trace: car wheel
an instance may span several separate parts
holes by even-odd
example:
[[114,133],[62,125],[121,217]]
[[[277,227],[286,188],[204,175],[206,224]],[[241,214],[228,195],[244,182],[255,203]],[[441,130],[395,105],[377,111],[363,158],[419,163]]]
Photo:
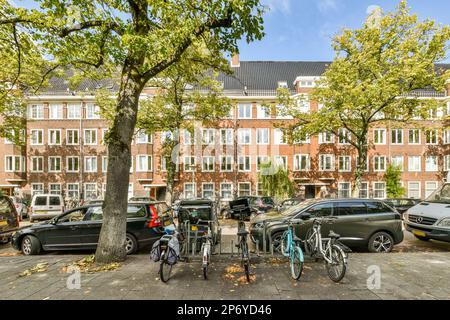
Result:
[[418,240],[425,241],[429,241],[430,239],[429,238],[415,235],[415,236]]
[[272,241],[273,251],[279,253],[277,252],[281,252],[281,245],[282,239],[284,232],[275,232],[271,237]]
[[369,239],[368,248],[370,252],[383,252],[387,253],[392,251],[394,245],[394,241],[393,237],[389,234],[385,232],[377,232]]
[[36,255],[40,253],[41,249],[41,245],[40,240],[33,236],[29,235],[23,238],[21,244],[21,250],[23,254],[27,256],[30,255]]
[[126,253],[127,255],[135,253],[137,250],[138,246],[136,238],[132,235],[127,233],[126,236],[126,240],[125,245]]

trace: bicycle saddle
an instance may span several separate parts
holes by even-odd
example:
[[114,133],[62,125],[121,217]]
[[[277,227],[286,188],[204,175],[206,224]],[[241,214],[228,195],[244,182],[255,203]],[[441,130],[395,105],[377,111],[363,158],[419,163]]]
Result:
[[240,236],[245,236],[249,234],[249,233],[248,231],[244,229],[240,229],[239,231],[238,229],[237,235]]
[[340,235],[331,230],[329,234],[330,239],[331,238],[338,239],[340,238]]

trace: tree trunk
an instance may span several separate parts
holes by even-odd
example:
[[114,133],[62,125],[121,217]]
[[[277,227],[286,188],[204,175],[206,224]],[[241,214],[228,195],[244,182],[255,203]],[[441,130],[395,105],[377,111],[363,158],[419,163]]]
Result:
[[358,154],[358,160],[356,166],[355,175],[355,179],[352,193],[352,197],[355,198],[359,198],[360,194],[361,184],[365,169],[366,169],[367,165],[367,157],[368,149],[366,144],[366,140],[364,139],[363,141],[358,143],[359,147],[357,148]]
[[113,125],[108,134],[108,163],[106,192],[103,207],[103,222],[95,258],[97,263],[108,263],[122,261],[126,258],[125,244],[129,178],[129,174],[131,163],[131,143],[133,136],[137,118],[138,100],[143,87],[137,76],[133,74],[132,68],[125,66],[122,75],[117,107]]
[[172,159],[171,158],[169,162],[167,165],[167,183],[165,199],[166,203],[170,206],[171,206],[173,202],[173,197],[174,187],[176,168],[177,164],[172,161]]

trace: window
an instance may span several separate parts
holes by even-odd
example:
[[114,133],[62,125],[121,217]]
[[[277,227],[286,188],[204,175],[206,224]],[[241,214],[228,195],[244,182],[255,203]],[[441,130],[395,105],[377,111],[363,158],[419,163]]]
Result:
[[[443,133],[443,140],[444,144],[450,144],[450,129],[445,129]],[[450,114],[449,115],[450,117]]]
[[334,141],[334,135],[332,133],[328,132],[323,132],[319,134],[319,144],[333,143]]
[[193,133],[192,134],[189,130],[185,129],[184,131],[183,129],[183,136],[184,144],[187,145],[192,145],[194,144]]
[[136,158],[136,172],[147,172],[152,171],[152,156],[150,155],[137,155]]
[[185,199],[195,198],[196,196],[196,189],[195,184],[191,183],[185,183],[184,186],[184,195]]
[[50,129],[49,131],[48,144],[51,145],[60,145],[61,143],[61,130],[59,129]]
[[258,103],[257,108],[257,119],[270,119],[271,117],[271,112],[270,106],[266,106],[260,105]]
[[421,157],[419,156],[409,156],[408,159],[408,171],[413,172],[420,172],[421,170]]
[[436,156],[427,156],[425,160],[425,171],[430,172],[437,172],[438,170],[438,157]]
[[341,172],[350,172],[351,170],[351,157],[349,156],[339,156],[339,169],[337,169]]
[[367,182],[361,182],[359,193],[359,198],[363,198],[364,199],[369,198],[369,183]]
[[[369,158],[366,159],[366,164],[364,165],[366,165],[364,169],[364,171],[368,172],[369,170]],[[359,156],[356,156],[355,168],[356,167],[358,166]]]
[[304,113],[309,113],[311,108],[310,104],[310,100],[305,96],[303,95],[302,97],[297,100],[297,107],[299,112]]
[[438,144],[438,130],[434,129],[435,130],[427,130],[425,131],[426,139],[426,144],[430,145],[434,145]]
[[274,156],[274,164],[279,167],[281,167],[285,170],[289,169],[288,168],[288,164],[287,166],[288,161],[288,157],[287,156],[283,156],[278,155]]
[[224,199],[231,199],[233,198],[232,189],[232,183],[221,183],[220,188],[221,198]]
[[92,103],[88,103],[87,105],[86,103],[86,118],[89,119],[99,119],[100,117],[100,107]]
[[238,185],[238,195],[239,197],[246,196],[250,196],[251,194],[251,186],[250,182],[239,182]]
[[42,105],[34,104],[29,107],[29,113],[30,119],[43,119],[44,117],[44,106]]
[[30,144],[33,145],[43,145],[43,130],[41,129],[34,129],[30,131]]
[[351,186],[350,182],[339,182],[338,185],[338,197],[341,198],[350,198],[351,196]]
[[244,145],[248,145],[251,144],[251,129],[247,128],[240,128],[242,129],[238,129],[238,144]]
[[374,144],[386,144],[386,129],[374,129]]
[[223,172],[229,172],[233,171],[233,166],[232,168],[233,162],[233,157],[231,156],[221,156],[220,170]]
[[44,163],[43,157],[31,157],[31,172],[43,172],[43,161]]
[[334,155],[330,154],[320,154],[319,157],[319,171],[334,171]]
[[214,144],[215,142],[215,129],[203,129],[202,132],[202,143],[203,145],[207,145]]
[[79,157],[75,156],[69,156],[71,157],[67,157],[67,166],[66,168],[67,172],[78,172],[79,170]]
[[86,200],[97,199],[97,184],[95,183],[85,183],[84,186],[84,199]]
[[425,198],[428,198],[438,187],[438,182],[436,181],[429,181],[425,183]]
[[106,139],[105,141],[108,131],[110,130],[107,128],[102,128],[102,143],[103,145],[106,143]]
[[96,145],[97,143],[97,129],[84,129],[84,144],[87,145]]
[[374,182],[374,198],[379,199],[385,199],[386,197],[386,187],[385,182]]
[[67,129],[66,132],[66,144],[69,145],[78,145],[79,143],[79,130],[77,129]]
[[257,131],[257,144],[269,144],[269,128],[258,128]]
[[223,145],[233,145],[233,134],[234,130],[232,129],[221,129],[220,132],[220,143]]
[[33,196],[37,194],[43,194],[44,192],[44,187],[43,183],[32,183],[31,186],[31,190],[32,196]]
[[75,183],[71,183],[67,184],[67,194],[69,198],[74,199],[79,199],[79,184]]
[[391,159],[391,164],[396,167],[398,167],[402,172],[404,167],[403,162],[403,156],[393,156]]
[[349,144],[349,141],[351,141],[351,134],[347,129],[343,128],[342,128],[338,130],[338,140],[339,144]]
[[213,199],[214,197],[214,183],[203,183],[202,186],[202,198],[207,199]]
[[286,130],[280,129],[276,128],[278,129],[274,129],[274,144],[281,145],[287,144],[287,137]]
[[106,156],[102,156],[102,172],[105,173],[107,172],[108,164],[108,157]]
[[59,104],[49,104],[49,119],[63,119],[63,105]]
[[80,119],[81,117],[81,105],[79,104],[75,104],[71,103],[73,104],[67,104],[67,118],[70,119]]
[[136,143],[139,144],[145,144],[149,143],[150,139],[149,140],[149,135],[144,131],[143,130],[139,130],[137,133],[136,138]]
[[444,158],[444,171],[450,171],[450,155],[445,155]]
[[377,172],[385,171],[386,169],[386,157],[384,156],[374,156],[374,171]]
[[263,187],[263,184],[260,182],[257,183],[256,195],[259,196],[263,196],[265,195],[265,191]]
[[294,171],[309,171],[310,169],[310,158],[309,154],[296,154],[294,157]]
[[250,170],[250,156],[239,156],[238,161],[238,166],[239,171],[244,172],[249,172]]
[[391,132],[391,144],[403,144],[403,129],[392,129]]
[[8,155],[6,156],[5,157],[5,171],[8,172],[24,172],[25,170],[25,158],[21,156],[12,155]]
[[307,210],[308,213],[312,215],[310,216],[317,217],[331,216],[333,211],[333,203],[322,203],[324,204],[319,204]]
[[358,202],[354,201],[352,202],[338,202],[337,201],[335,210],[338,211],[334,214],[338,216],[360,215],[366,215],[367,213],[367,207],[365,203],[363,202]]
[[420,144],[420,129],[409,129],[408,134],[408,143],[411,144]]
[[252,117],[252,106],[251,104],[247,104],[239,103],[238,106],[238,118],[241,119],[251,119]]
[[55,157],[51,156],[53,157],[49,157],[49,172],[61,172],[61,157]]
[[279,119],[293,119],[293,118],[288,109],[283,105],[278,104],[278,105],[275,106],[276,118]]
[[421,197],[420,182],[408,182],[408,196],[409,198],[420,199]]
[[205,156],[203,157],[202,158],[202,171],[205,172],[213,172],[214,170],[214,160],[215,160],[213,156]]
[[88,173],[92,173],[97,172],[97,157],[95,156],[88,156],[84,157],[84,171]]
[[260,171],[261,169],[261,164],[263,164],[268,163],[270,159],[269,156],[258,156],[257,159],[257,171]]
[[287,81],[278,81],[278,88],[286,88],[287,90],[288,86]]
[[49,184],[49,192],[50,194],[61,195],[61,184]]
[[294,130],[294,144],[309,144],[310,142],[310,137],[308,134],[300,132],[298,128],[297,130]]
[[[128,199],[132,198],[134,195],[134,187],[133,183],[129,183],[128,192]],[[144,215],[138,215],[141,216],[145,216],[145,211],[140,209],[144,209],[140,206],[135,206],[137,207],[131,207],[135,210],[139,210],[144,211],[142,214]],[[106,183],[105,186],[105,190],[104,194],[106,194]],[[130,216],[130,212],[128,212],[128,216]],[[136,212],[133,213],[136,214]]]
[[196,158],[193,156],[185,156],[184,159],[184,171],[187,172],[192,172],[196,170]]

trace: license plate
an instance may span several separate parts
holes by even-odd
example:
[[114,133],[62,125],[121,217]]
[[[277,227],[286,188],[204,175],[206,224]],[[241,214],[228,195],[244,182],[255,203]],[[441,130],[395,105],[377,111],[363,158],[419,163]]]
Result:
[[191,229],[193,231],[197,231],[198,229],[198,227],[196,226],[192,226]]
[[8,223],[5,219],[4,221],[0,221],[0,226],[4,226],[8,224]]
[[33,213],[38,214],[47,214],[47,211],[36,211]]
[[171,222],[170,220],[166,220],[165,222],[164,220],[164,226],[168,226],[172,223]]
[[413,230],[413,234],[417,235],[418,236],[425,237],[426,235],[425,233],[421,231]]

